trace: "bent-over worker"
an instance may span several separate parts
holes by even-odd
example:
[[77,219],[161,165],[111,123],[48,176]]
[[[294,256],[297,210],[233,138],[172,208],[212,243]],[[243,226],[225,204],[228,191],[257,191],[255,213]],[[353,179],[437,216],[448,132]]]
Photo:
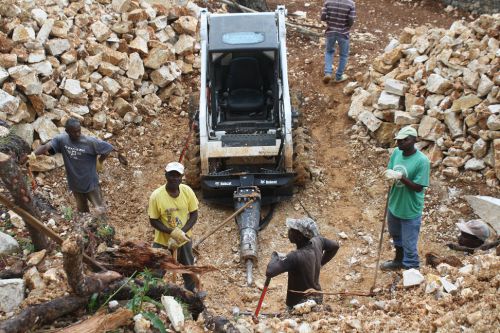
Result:
[[288,281],[286,301],[286,305],[290,308],[309,299],[314,299],[318,304],[322,303],[322,295],[316,296],[308,296],[304,294],[291,292],[294,291],[305,291],[309,289],[321,290],[319,279],[321,267],[330,261],[335,255],[340,247],[338,243],[320,236],[316,224],[313,219],[307,218],[296,219],[286,218],[286,225],[288,228],[288,237],[291,243],[295,244],[297,249],[289,253],[285,256],[281,256],[274,252],[267,267],[266,276],[270,278],[274,277],[284,272],[288,272]]
[[[181,163],[175,162],[171,162],[166,165],[165,170],[166,184],[159,187],[150,195],[148,211],[150,223],[155,230],[153,247],[168,249],[173,251],[177,248],[177,258],[178,262],[184,265],[194,265],[194,258],[192,250],[191,230],[197,221],[198,215],[198,201],[194,192],[189,186],[181,183],[184,172],[184,167]],[[189,274],[183,274],[184,285],[187,290],[194,291],[195,287],[194,281]]]

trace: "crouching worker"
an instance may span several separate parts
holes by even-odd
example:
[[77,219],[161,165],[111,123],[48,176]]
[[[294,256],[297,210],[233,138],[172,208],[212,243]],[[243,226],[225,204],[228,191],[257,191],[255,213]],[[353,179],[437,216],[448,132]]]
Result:
[[[177,252],[177,261],[184,265],[194,265],[194,258],[192,250],[191,230],[197,221],[198,215],[198,201],[192,189],[188,186],[181,183],[184,172],[184,166],[177,162],[170,162],[165,168],[166,185],[162,185],[151,194],[149,201],[148,212],[150,223],[155,230],[153,247],[168,249],[174,253]],[[184,286],[187,290],[194,291],[195,287],[195,282],[189,274],[183,274]]]
[[318,304],[322,303],[322,295],[308,296],[306,294],[296,293],[292,291],[305,291],[309,289],[322,290],[319,281],[320,269],[334,257],[339,248],[338,243],[320,236],[315,222],[309,218],[294,219],[286,218],[286,225],[288,228],[288,237],[291,243],[295,244],[297,249],[285,255],[280,256],[277,252],[273,252],[271,259],[267,267],[266,274],[267,278],[271,278],[288,271],[288,281],[286,301],[286,305],[290,308],[311,299],[315,300]]
[[458,244],[452,243],[447,244],[448,247],[453,250],[466,252],[469,253],[474,253],[475,249],[483,250],[487,250],[496,247],[500,244],[500,239],[490,242],[486,242],[490,235],[490,230],[487,224],[480,220],[472,220],[467,222],[463,222],[455,223],[460,231],[460,234],[458,238]]

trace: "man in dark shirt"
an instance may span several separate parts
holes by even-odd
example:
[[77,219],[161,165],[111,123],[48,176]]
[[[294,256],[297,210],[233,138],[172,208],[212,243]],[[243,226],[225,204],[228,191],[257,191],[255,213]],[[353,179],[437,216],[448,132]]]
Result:
[[36,159],[36,155],[62,153],[67,177],[68,185],[76,200],[78,212],[89,212],[88,200],[92,203],[96,209],[99,216],[105,217],[105,209],[102,198],[99,185],[99,178],[97,172],[102,170],[104,161],[113,149],[112,145],[99,139],[82,135],[80,122],[74,118],[69,118],[65,124],[65,133],[57,135],[49,142],[38,147],[30,156],[30,160]]
[[[334,257],[339,248],[338,243],[320,236],[315,222],[311,218],[293,219],[287,218],[286,223],[288,230],[288,237],[291,243],[296,244],[297,250],[291,252],[285,256],[280,257],[277,252],[273,252],[271,260],[267,267],[266,276],[270,278],[274,277],[284,272],[288,272],[288,280],[286,304],[290,308],[311,298],[304,294],[291,292],[294,291],[305,291],[309,289],[322,290],[319,281],[320,269]],[[322,296],[312,298],[318,303],[322,303]]]

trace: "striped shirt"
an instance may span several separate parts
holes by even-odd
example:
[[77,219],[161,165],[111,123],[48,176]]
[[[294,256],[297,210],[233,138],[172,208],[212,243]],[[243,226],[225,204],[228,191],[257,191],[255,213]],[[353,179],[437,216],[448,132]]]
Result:
[[350,0],[325,0],[324,4],[322,8],[321,16],[321,20],[327,22],[326,36],[332,35],[335,33],[340,33],[348,37],[350,28],[348,24],[348,17],[354,21],[355,17],[356,19],[355,5],[354,1]]

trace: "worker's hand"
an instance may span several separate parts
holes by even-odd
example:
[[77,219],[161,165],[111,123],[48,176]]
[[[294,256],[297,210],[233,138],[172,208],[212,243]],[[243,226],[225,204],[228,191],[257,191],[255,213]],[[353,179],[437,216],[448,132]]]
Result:
[[29,163],[35,162],[37,159],[37,154],[36,156],[35,152],[30,152],[32,153],[28,155],[28,159]]
[[170,237],[174,239],[178,244],[184,244],[190,240],[180,228],[176,227],[177,228],[174,228],[170,235]]
[[403,175],[402,172],[397,171],[389,169],[388,169],[384,171],[384,177],[388,180],[399,180],[401,179]]
[[103,173],[104,167],[103,162],[100,161],[100,159],[97,159],[96,162],[96,168],[97,172],[101,173],[102,171]]
[[171,238],[170,237],[167,243],[167,248],[170,250],[174,250],[178,248],[183,245],[179,245],[175,239]]

